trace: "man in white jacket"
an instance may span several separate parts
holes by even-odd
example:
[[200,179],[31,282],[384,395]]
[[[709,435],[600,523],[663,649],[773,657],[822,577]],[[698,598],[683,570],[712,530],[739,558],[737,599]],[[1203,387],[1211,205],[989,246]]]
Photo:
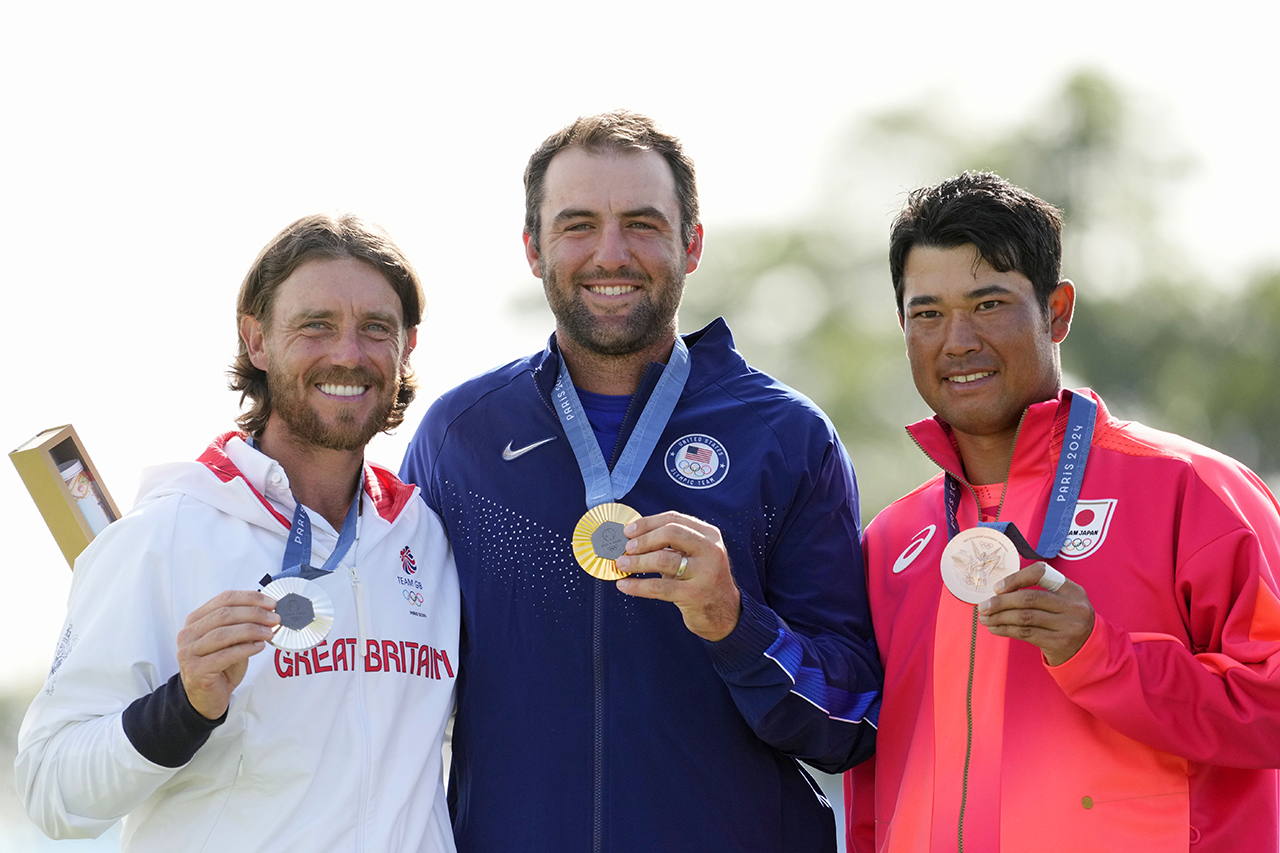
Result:
[[391,473],[364,461],[364,447],[377,432],[397,427],[416,389],[409,363],[423,309],[419,277],[386,234],[354,217],[311,216],[289,225],[262,251],[241,287],[238,306],[240,343],[230,385],[252,404],[238,422],[242,430],[219,436],[197,461],[148,469],[134,510],[103,532],[77,560],[67,616],[50,675],[23,722],[16,765],[17,786],[32,819],[54,838],[96,837],[123,816],[127,851],[272,850],[454,851],[441,773],[441,743],[453,700],[459,633],[458,587],[453,559],[438,517]]

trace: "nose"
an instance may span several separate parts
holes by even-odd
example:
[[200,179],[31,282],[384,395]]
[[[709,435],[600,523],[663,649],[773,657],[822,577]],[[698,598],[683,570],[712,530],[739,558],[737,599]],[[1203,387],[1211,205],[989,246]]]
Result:
[[600,235],[595,248],[595,260],[598,266],[604,269],[618,269],[627,265],[631,259],[631,255],[626,236],[621,224],[616,222],[609,222],[602,226],[599,233]]
[[949,357],[960,357],[980,350],[982,346],[981,338],[977,334],[970,317],[962,312],[957,312],[950,315],[946,321],[944,341],[944,354]]
[[349,324],[343,327],[335,339],[333,348],[330,354],[330,360],[333,365],[350,367],[362,364],[367,359],[363,341],[358,328],[355,324]]

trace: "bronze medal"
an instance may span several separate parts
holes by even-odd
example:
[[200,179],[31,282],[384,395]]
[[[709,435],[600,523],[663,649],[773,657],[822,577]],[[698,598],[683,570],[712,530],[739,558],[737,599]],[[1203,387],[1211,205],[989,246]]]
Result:
[[1011,540],[999,530],[985,527],[977,527],[961,531],[949,541],[944,550],[940,564],[941,575],[949,591],[962,601],[975,605],[994,596],[994,585],[1000,580],[1018,571],[1020,563],[1017,551]]

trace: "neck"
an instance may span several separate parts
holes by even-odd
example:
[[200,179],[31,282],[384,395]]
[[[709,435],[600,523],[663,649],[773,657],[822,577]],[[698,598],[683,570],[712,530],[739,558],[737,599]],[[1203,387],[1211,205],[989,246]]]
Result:
[[652,362],[668,363],[675,343],[674,334],[638,352],[617,356],[600,354],[586,349],[573,342],[569,337],[557,332],[557,343],[575,386],[593,393],[618,396],[627,396],[634,393],[648,365]]
[[312,510],[321,514],[336,530],[340,530],[359,488],[363,462],[363,449],[352,451],[333,450],[304,444],[280,428],[276,420],[271,419],[257,440],[258,448],[281,465],[288,477],[292,493],[297,501]]
[[971,484],[980,485],[999,483],[1006,479],[1014,448],[1016,432],[1007,434],[976,436],[954,432],[956,441],[966,477]]

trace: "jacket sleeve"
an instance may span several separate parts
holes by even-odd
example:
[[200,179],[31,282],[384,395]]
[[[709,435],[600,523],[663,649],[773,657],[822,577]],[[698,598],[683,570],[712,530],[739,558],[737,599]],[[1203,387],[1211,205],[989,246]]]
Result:
[[[175,640],[178,629],[171,608],[166,548],[149,531],[173,529],[172,512],[154,507],[111,524],[77,560],[66,618],[50,675],[33,702],[21,726],[15,768],[17,790],[31,819],[51,838],[96,837],[143,802],[180,769],[153,761],[136,748],[128,732],[131,717],[135,734],[144,729],[155,736],[154,722],[174,718],[173,709],[188,706],[184,693],[165,682],[176,672]],[[171,747],[188,735],[180,734],[152,738]],[[190,725],[190,718],[180,712],[172,722]],[[208,730],[194,734],[201,744]]]
[[762,600],[743,591],[741,619],[728,637],[708,645],[715,668],[727,684],[743,717],[762,740],[787,754],[832,773],[842,772],[872,754],[883,678],[874,642],[865,587],[856,481],[849,459],[832,431],[811,458],[812,468],[797,480],[801,483],[761,572]]
[[402,482],[418,486],[424,500],[437,516],[443,516],[437,483],[434,478],[435,464],[446,430],[447,418],[442,410],[446,408],[444,401],[436,401],[427,412],[409,443],[402,461],[399,476]]
[[1280,563],[1280,510],[1272,496],[1250,471],[1239,469],[1211,486],[1197,477],[1189,484],[1175,532],[1179,542],[1173,589],[1188,629],[1184,636],[1127,630],[1098,614],[1091,634],[1076,656],[1048,671],[1070,699],[1125,735],[1150,746],[1198,762],[1238,768],[1280,768],[1280,592],[1275,575]]

